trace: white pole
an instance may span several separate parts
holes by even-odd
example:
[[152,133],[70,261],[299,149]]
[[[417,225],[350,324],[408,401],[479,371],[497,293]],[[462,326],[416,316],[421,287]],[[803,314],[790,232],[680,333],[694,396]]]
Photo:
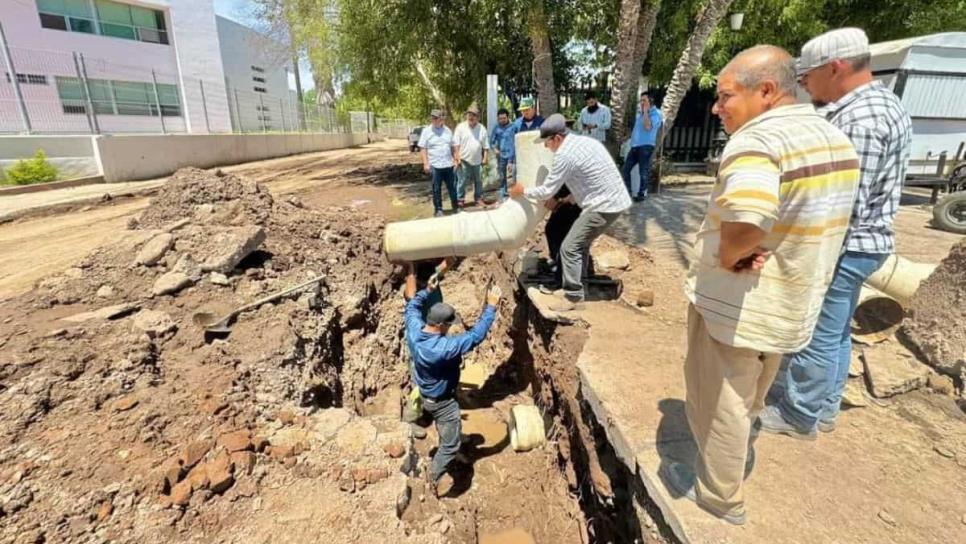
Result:
[[487,121],[487,129],[490,131],[494,130],[497,122],[498,98],[498,76],[494,74],[487,74],[486,79]]

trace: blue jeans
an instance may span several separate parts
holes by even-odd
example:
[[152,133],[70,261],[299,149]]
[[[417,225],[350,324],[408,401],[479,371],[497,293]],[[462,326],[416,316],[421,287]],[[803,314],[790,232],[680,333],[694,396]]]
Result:
[[432,461],[430,476],[435,483],[446,471],[449,465],[459,452],[461,443],[460,439],[461,433],[461,412],[457,401],[454,397],[438,401],[423,397],[423,409],[433,417],[440,442]]
[[624,182],[629,194],[632,194],[632,180],[631,176],[634,167],[639,165],[640,185],[638,195],[646,197],[650,183],[650,168],[651,158],[656,146],[649,145],[645,145],[631,148],[625,160],[622,171]]
[[775,399],[784,419],[804,432],[810,432],[820,421],[833,421],[840,411],[841,399],[851,360],[851,322],[863,282],[882,265],[887,255],[847,251],[840,258],[831,284],[825,296],[811,342],[803,351],[785,357],[769,396]]
[[458,180],[457,187],[457,199],[461,202],[465,201],[466,186],[472,182],[474,190],[474,201],[478,202],[482,200],[483,196],[482,177],[482,165],[473,165],[463,162],[457,171]]
[[452,209],[457,211],[457,197],[454,168],[453,167],[443,168],[439,168],[431,167],[432,190],[434,210],[438,212],[442,212],[442,184],[445,183],[450,198]]
[[501,200],[505,200],[508,196],[508,172],[507,172],[510,161],[501,157],[497,161],[497,170],[500,181],[500,196]]

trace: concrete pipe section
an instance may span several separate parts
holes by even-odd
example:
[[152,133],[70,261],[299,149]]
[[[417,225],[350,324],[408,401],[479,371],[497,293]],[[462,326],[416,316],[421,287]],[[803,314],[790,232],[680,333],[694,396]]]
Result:
[[[384,251],[391,262],[412,261],[458,256],[462,257],[495,251],[509,250],[522,246],[547,211],[542,204],[528,199],[515,199],[509,198],[495,209],[481,212],[460,213],[449,216],[391,223],[386,226],[384,241]],[[528,132],[516,135],[516,154],[517,182],[528,188],[542,184],[549,173],[554,155],[541,144],[534,143],[538,132]]]
[[525,452],[541,446],[546,442],[545,427],[543,417],[538,408],[531,405],[516,405],[511,410],[508,423],[511,445],[515,452]]
[[916,263],[894,254],[889,256],[880,268],[868,278],[862,288],[854,315],[853,339],[865,344],[874,344],[889,338],[897,329],[903,320],[905,313],[921,282],[931,275],[937,266],[929,264]]

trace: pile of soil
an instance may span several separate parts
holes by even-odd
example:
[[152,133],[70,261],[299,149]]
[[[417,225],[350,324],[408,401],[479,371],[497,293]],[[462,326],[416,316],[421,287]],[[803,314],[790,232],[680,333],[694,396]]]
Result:
[[[559,471],[567,461],[552,447],[516,455],[503,440],[471,451],[479,471],[458,497],[437,501],[423,476],[436,438],[414,443],[408,426],[399,422],[400,398],[409,380],[402,326],[402,268],[388,264],[381,252],[383,219],[348,206],[307,209],[297,197],[275,200],[261,185],[230,175],[186,168],[163,187],[121,242],[96,250],[63,273],[45,279],[26,295],[0,304],[0,404],[0,542],[100,541],[161,542],[218,539],[240,543],[254,540],[417,543],[476,542],[479,534],[522,526],[539,541],[579,542],[586,523],[574,497],[581,479],[570,470],[570,486]],[[467,361],[494,373],[471,402],[489,429],[501,427],[513,402],[534,402],[525,390],[530,374],[525,306],[513,301],[514,279],[497,256],[467,258],[446,277],[445,297],[471,325],[482,307],[483,288],[492,277],[508,294],[491,335]],[[220,315],[253,300],[321,275],[317,287],[239,315],[228,337],[206,334],[191,317],[201,311]]]
[[966,380],[966,239],[955,245],[929,278],[922,282],[912,301],[908,316],[903,322],[902,330],[905,335],[918,349],[923,358],[939,371]]
[[[345,406],[353,415],[384,390],[397,392],[384,411],[398,410],[398,391],[408,378],[402,350],[401,270],[386,263],[380,252],[383,221],[350,208],[304,209],[296,198],[277,203],[261,185],[229,175],[186,168],[164,186],[121,243],[98,249],[65,273],[43,280],[34,290],[5,306],[17,309],[5,319],[0,370],[0,524],[0,541],[57,541],[124,537],[148,542],[166,540],[172,532],[197,530],[197,517],[213,507],[215,497],[254,497],[276,465],[299,467],[304,474],[330,473],[333,483],[354,470],[349,482],[388,480],[391,455],[380,448],[348,446],[313,464],[303,454],[332,438],[318,429],[318,418],[305,417],[314,409]],[[191,321],[193,313],[206,310],[219,315],[247,302],[321,275],[315,287],[239,316],[229,337],[211,337]],[[378,434],[406,449],[408,437],[388,423]],[[159,291],[166,278],[178,281]]]

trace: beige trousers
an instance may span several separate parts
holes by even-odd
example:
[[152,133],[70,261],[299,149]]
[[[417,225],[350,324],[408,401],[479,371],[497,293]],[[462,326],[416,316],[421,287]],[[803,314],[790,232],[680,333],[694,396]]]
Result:
[[750,434],[753,422],[764,405],[764,399],[780,365],[781,355],[764,353],[723,344],[710,336],[703,317],[692,304],[688,311],[688,350],[685,364],[686,398],[686,416],[699,450],[695,466],[696,480],[696,497],[703,506],[719,514],[740,514],[744,512],[744,499],[742,489]]

